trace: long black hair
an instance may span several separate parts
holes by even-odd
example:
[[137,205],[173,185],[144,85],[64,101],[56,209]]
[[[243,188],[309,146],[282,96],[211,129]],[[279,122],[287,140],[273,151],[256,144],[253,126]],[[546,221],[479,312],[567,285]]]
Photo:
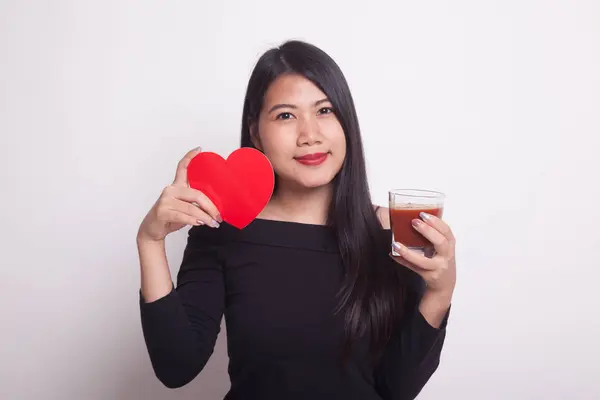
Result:
[[346,157],[340,170],[334,179],[333,195],[328,214],[328,224],[335,229],[344,268],[344,281],[339,293],[339,305],[335,311],[344,313],[345,324],[344,359],[348,359],[354,342],[367,333],[370,337],[370,354],[374,362],[379,358],[391,334],[396,320],[400,315],[400,302],[403,296],[403,290],[393,265],[384,260],[389,251],[389,241],[382,240],[383,231],[371,200],[367,178],[364,154],[358,119],[348,84],[340,68],[330,56],[314,45],[294,40],[269,50],[260,57],[250,77],[243,107],[241,141],[241,147],[254,147],[251,140],[252,126],[257,126],[265,95],[271,83],[282,74],[300,74],[312,82],[326,94],[343,129],[346,139]]

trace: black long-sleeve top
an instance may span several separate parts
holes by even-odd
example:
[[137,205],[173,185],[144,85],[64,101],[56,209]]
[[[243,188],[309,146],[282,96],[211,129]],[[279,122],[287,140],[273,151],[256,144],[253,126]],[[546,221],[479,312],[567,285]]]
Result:
[[[338,351],[344,328],[343,316],[333,314],[343,276],[342,261],[332,228],[322,226],[257,219],[244,229],[239,230],[225,223],[219,228],[191,227],[177,279],[177,287],[164,297],[147,304],[140,295],[141,318],[144,337],[155,374],[162,383],[171,388],[183,386],[199,374],[212,354],[223,314],[226,322],[231,387],[225,399],[293,400],[298,399],[354,399],[414,399],[438,367],[445,334],[448,314],[440,328],[433,328],[418,310],[420,292],[417,288],[405,301],[407,319],[398,324],[380,362],[374,366],[368,362],[366,345],[356,347],[349,363],[342,369]],[[382,240],[391,240],[390,230],[382,230]]]

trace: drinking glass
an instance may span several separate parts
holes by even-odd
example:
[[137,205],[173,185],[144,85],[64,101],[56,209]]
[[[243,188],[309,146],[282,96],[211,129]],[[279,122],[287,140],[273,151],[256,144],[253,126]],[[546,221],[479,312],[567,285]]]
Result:
[[[422,219],[420,216],[421,211],[441,218],[443,213],[445,196],[443,193],[429,190],[417,189],[395,189],[389,191],[389,210],[391,223],[392,237],[392,242],[399,243],[411,249],[427,255],[433,250],[433,245],[413,227],[412,222],[415,219]],[[392,254],[397,256],[399,255],[392,245]]]

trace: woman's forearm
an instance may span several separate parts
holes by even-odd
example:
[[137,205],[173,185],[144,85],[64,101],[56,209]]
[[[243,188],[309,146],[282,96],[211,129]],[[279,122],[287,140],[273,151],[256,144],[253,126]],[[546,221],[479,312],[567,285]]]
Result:
[[435,328],[440,328],[450,307],[453,293],[440,291],[426,290],[420,302],[419,309],[422,315],[431,326]]
[[165,244],[164,240],[156,241],[149,239],[145,239],[138,236],[137,241],[137,245],[140,265],[141,283],[141,290],[144,301],[148,303],[159,299],[169,294],[172,289],[172,283],[170,271],[166,255]]

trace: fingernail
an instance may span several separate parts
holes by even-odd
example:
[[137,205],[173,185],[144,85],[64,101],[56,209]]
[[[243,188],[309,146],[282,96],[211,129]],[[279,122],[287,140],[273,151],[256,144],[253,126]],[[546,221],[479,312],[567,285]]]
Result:
[[425,220],[427,220],[431,218],[431,215],[427,213],[423,212],[420,212],[420,217]]
[[404,250],[404,246],[399,243],[393,242],[393,246],[394,250],[395,250],[399,253],[400,253]]
[[201,149],[201,146],[199,146],[195,148],[194,151],[201,151],[202,147]]
[[211,220],[211,226],[214,228],[219,228],[220,224],[216,221],[215,220]]
[[220,223],[224,222],[223,221],[223,220],[220,214],[217,214],[216,217],[216,221]]
[[421,220],[418,220],[416,219],[412,221],[412,225],[416,228],[420,227],[423,223]]
[[204,225],[204,222],[200,220],[197,220],[197,225],[199,226]]

